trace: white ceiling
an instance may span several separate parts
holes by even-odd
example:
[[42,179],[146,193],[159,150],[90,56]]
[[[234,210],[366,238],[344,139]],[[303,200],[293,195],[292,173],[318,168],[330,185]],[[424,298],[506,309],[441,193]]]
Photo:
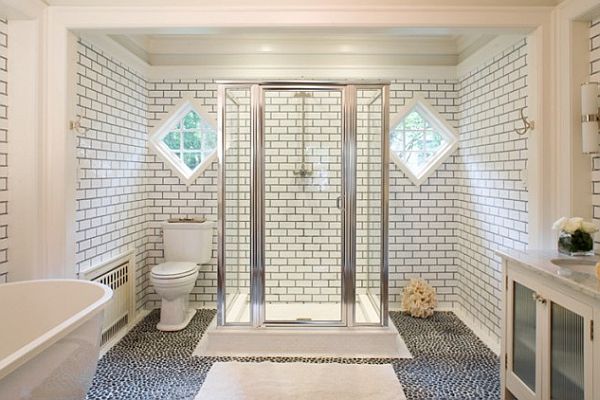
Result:
[[[506,41],[509,35],[523,35],[526,31],[483,29],[402,28],[305,28],[299,27],[257,28],[213,28],[192,27],[166,30],[147,29],[111,30],[78,33],[112,51],[143,69],[156,71],[188,66],[190,71],[220,72],[228,70],[259,71],[336,70],[351,69],[365,71],[382,70],[397,71],[402,68],[451,69],[482,48],[489,48],[495,38]],[[451,7],[455,6],[506,7],[553,7],[562,0],[41,0],[52,6],[131,6],[135,7],[174,6],[189,6],[224,9],[257,11],[270,9],[287,10],[292,13],[296,9],[327,10],[342,9],[361,9],[401,7]]]
[[[482,30],[452,30],[440,28],[295,28],[289,27],[267,28],[205,28],[200,27],[164,31],[142,29],[123,31],[95,31],[94,35],[104,35],[104,40],[108,39],[151,66],[191,65],[208,66],[244,65],[257,67],[335,65],[341,66],[404,65],[454,66],[492,40],[494,36],[508,33],[504,31]],[[231,8],[232,14],[241,9],[259,10],[273,8],[282,10],[298,8],[319,10],[379,8],[405,6],[443,7],[458,6],[554,6],[561,0],[215,0],[172,0],[43,0],[54,6],[193,6],[224,9]]]
[[492,40],[496,35],[482,32],[452,31],[445,29],[353,29],[346,28],[338,29],[320,28],[316,29],[258,28],[220,28],[198,30],[193,34],[106,34],[110,39],[150,65],[161,66],[175,65],[222,66],[226,65],[271,66],[298,65],[363,65],[409,65],[454,66]]
[[[368,6],[392,6],[406,6],[410,5],[423,6],[554,6],[562,0],[375,0],[276,0],[257,0],[249,4],[248,0],[218,0],[219,7],[229,6],[236,7],[269,7],[273,6],[278,8],[293,7],[334,6],[345,7]],[[210,7],[215,5],[215,0],[43,0],[48,4],[54,6],[161,6],[165,5],[172,6],[205,6]]]

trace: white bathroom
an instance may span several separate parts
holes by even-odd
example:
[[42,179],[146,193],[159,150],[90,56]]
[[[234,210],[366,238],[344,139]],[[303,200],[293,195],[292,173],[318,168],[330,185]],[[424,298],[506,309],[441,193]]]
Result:
[[0,322],[0,400],[27,399],[421,399],[600,399],[600,343],[593,329],[600,321],[600,201],[600,5],[591,0],[422,0],[273,2],[161,0],[0,0]]

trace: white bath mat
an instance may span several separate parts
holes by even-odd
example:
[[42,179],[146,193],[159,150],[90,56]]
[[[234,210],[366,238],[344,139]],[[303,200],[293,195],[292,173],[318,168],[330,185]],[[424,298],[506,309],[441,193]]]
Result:
[[391,364],[370,365],[366,364],[309,363],[239,362],[217,362],[211,368],[195,400],[344,400],[348,399],[359,400],[405,400],[406,398]]

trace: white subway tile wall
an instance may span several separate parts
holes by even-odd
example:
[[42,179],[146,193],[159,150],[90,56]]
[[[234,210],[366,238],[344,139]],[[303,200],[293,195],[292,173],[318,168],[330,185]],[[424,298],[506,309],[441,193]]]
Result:
[[521,127],[519,110],[527,106],[527,49],[526,40],[522,40],[460,79],[459,94],[459,120],[460,143],[453,167],[456,216],[455,232],[458,239],[456,248],[458,259],[459,304],[493,337],[497,337],[500,331],[502,270],[499,259],[493,252],[498,249],[510,249],[525,250],[528,243],[528,213],[527,190],[521,178],[527,163],[527,136],[519,136],[514,131],[514,127]]
[[[337,205],[337,199],[342,195],[342,95],[340,91],[323,92],[309,91],[304,92],[268,91],[265,95],[265,136],[264,140],[265,168],[265,264],[266,280],[265,297],[267,302],[341,302],[341,288],[342,214]],[[303,167],[310,175],[302,176]],[[296,98],[296,94],[309,97]]]
[[[452,306],[457,298],[454,223],[453,191],[452,172],[449,167],[450,162],[443,164],[433,176],[419,188],[415,187],[395,165],[391,165],[390,200],[390,302],[394,308],[400,306],[402,289],[411,278],[420,276],[429,281],[438,291],[441,306]],[[151,211],[149,217],[151,221],[158,221],[177,216],[191,217],[201,215],[213,219],[217,218],[216,164],[188,188],[159,160],[150,155],[150,173],[156,185],[150,196]],[[216,113],[216,85],[211,81],[175,80],[148,82],[149,98],[149,125],[153,126],[186,94],[191,94],[200,99],[209,112]],[[458,125],[456,118],[458,113],[456,81],[407,80],[392,82],[390,95],[391,115],[397,112],[417,93],[422,94],[451,124]],[[203,267],[190,300],[197,305],[215,304],[216,299],[216,248],[211,265]],[[162,261],[162,243],[158,227],[148,229],[154,232],[149,239],[150,247],[148,259],[149,266]],[[159,299],[149,287],[147,307],[157,307]],[[298,289],[297,283],[291,280],[282,284]]]
[[81,41],[78,47],[78,75],[77,80],[78,112],[82,117],[82,124],[90,129],[85,133],[78,135],[77,144],[78,173],[77,198],[77,263],[81,271],[135,248],[137,270],[136,285],[136,299],[138,307],[143,305],[145,290],[148,285],[146,270],[147,246],[147,207],[149,195],[149,185],[147,155],[147,99],[146,80],[135,71],[114,60],[89,44]]
[[383,213],[381,208],[382,190],[382,164],[383,98],[381,89],[362,88],[357,90],[357,109],[356,152],[357,159],[356,168],[357,179],[356,190],[356,293],[359,298],[365,294],[371,295],[371,301],[380,302],[381,262],[381,227]]
[[[341,99],[339,94],[312,92],[310,97],[300,98],[293,92],[268,92],[265,106],[266,116],[266,198],[267,302],[303,301],[314,302],[339,302],[341,293],[341,212],[338,208],[337,200],[341,193]],[[359,177],[357,211],[357,286],[363,295],[367,290],[375,296],[379,293],[380,255],[381,181],[380,152],[382,107],[381,89],[357,90],[359,111],[358,126],[358,173]],[[249,290],[248,248],[249,194],[249,90],[228,90],[226,136],[230,139],[227,145],[226,177],[228,182],[225,187],[227,211],[226,234],[227,295],[230,299],[238,293],[247,294]],[[304,152],[304,167],[312,173],[307,177],[298,176]],[[305,141],[302,146],[302,130]],[[302,119],[304,109],[304,131]]]
[[590,75],[594,81],[600,81],[600,17],[591,22],[590,27]]
[[[147,155],[147,206],[146,210],[149,223],[147,231],[148,239],[147,261],[149,268],[164,261],[160,223],[171,218],[182,217],[191,218],[204,216],[211,220],[217,220],[217,161],[211,166],[189,186],[184,185],[177,175],[159,158],[151,153]],[[217,86],[213,81],[191,80],[163,80],[147,82],[148,96],[148,123],[151,129],[173,108],[180,99],[186,95],[192,95],[199,101],[206,112],[217,117]],[[190,303],[195,306],[215,306],[217,287],[217,241],[216,230],[213,239],[213,256],[210,264],[201,266],[195,288],[191,291]],[[146,308],[160,307],[160,299],[150,285],[146,290]]]
[[[590,29],[590,81],[600,82],[600,17],[591,22]],[[596,156],[592,156],[592,193],[593,217],[596,222],[600,224],[600,157]],[[600,249],[600,235],[596,235],[596,250]]]
[[[392,82],[390,93],[391,117],[417,93],[421,93],[454,126],[460,129],[462,148],[446,162],[420,187],[414,186],[392,162],[390,166],[390,307],[399,307],[403,287],[412,277],[423,277],[436,288],[441,306],[454,306],[461,304],[475,315],[486,309],[489,315],[480,315],[482,325],[495,332],[499,316],[499,291],[498,264],[489,249],[503,246],[521,248],[527,244],[526,190],[519,186],[519,171],[524,168],[527,141],[511,133],[518,107],[525,106],[525,45],[524,41],[460,80],[400,80]],[[132,245],[136,246],[139,269],[137,284],[138,304],[150,308],[159,307],[159,299],[149,284],[148,269],[163,260],[161,231],[158,223],[173,217],[203,217],[217,219],[217,167],[216,162],[190,186],[184,185],[168,166],[147,150],[147,133],[185,95],[190,94],[200,100],[206,110],[216,116],[217,84],[203,80],[167,80],[149,81],[82,42],[80,48],[79,103],[85,121],[93,130],[80,138],[79,153],[81,171],[78,203],[79,265],[85,268]],[[212,263],[202,267],[190,300],[194,306],[214,306],[216,299],[216,230]],[[288,275],[289,287],[296,291],[304,289]],[[119,187],[118,196],[109,189]],[[515,224],[516,234],[507,230]]]
[[[250,90],[246,88],[230,88],[226,89],[225,110],[225,160],[224,165],[225,183],[224,188],[225,208],[225,276],[226,308],[238,296],[246,297],[250,291],[250,245],[251,241],[250,222],[250,197],[251,153],[250,128],[251,116],[250,97]],[[230,319],[231,315],[227,313],[226,318]],[[236,314],[235,319],[239,319]]]
[[8,40],[8,24],[6,19],[0,19],[0,283],[6,282],[8,278],[8,194],[7,190],[8,186],[8,173],[7,169],[8,165],[8,151],[7,147],[8,133],[7,129],[8,121],[7,117],[8,105],[8,81],[7,62]]
[[[414,186],[395,165],[391,164],[390,207],[390,300],[393,307],[399,307],[403,286],[413,277],[422,277],[430,282],[438,292],[441,306],[453,306],[457,298],[454,209],[454,199],[451,160],[443,164],[433,176],[419,188]],[[148,268],[162,261],[162,241],[157,223],[176,216],[192,217],[202,215],[216,220],[216,163],[190,187],[183,185],[167,166],[153,155],[147,155],[145,186],[148,238],[143,242],[146,250],[141,259],[147,267],[141,280],[141,287],[147,295],[147,307],[157,307],[159,299],[148,284]],[[209,81],[173,81],[148,82],[148,116],[150,128],[186,94],[190,93],[200,99],[209,112],[216,113],[216,85]],[[455,81],[393,81],[390,94],[391,114],[395,113],[417,93],[423,94],[451,124],[457,125],[457,93]],[[191,299],[197,305],[214,304],[216,297],[216,252],[211,265],[203,267]]]
[[[416,187],[394,163],[390,164],[389,241],[389,294],[390,308],[400,308],[403,287],[413,278],[421,277],[426,280],[437,290],[439,306],[450,307],[458,301],[456,255],[455,247],[456,239],[454,178],[453,173],[454,154],[444,163],[420,187]],[[458,82],[453,80],[407,80],[392,82],[390,89],[390,121],[417,93],[424,97],[453,127],[458,127]]]

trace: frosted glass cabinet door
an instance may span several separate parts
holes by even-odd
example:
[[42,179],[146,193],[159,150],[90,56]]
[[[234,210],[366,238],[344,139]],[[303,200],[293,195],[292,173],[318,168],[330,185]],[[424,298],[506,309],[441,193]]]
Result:
[[577,314],[555,303],[551,303],[551,349],[550,353],[551,361],[551,399],[556,400],[563,399],[584,400],[584,318]]
[[531,400],[600,400],[600,396],[593,393],[594,382],[593,359],[593,329],[594,309],[592,305],[587,303],[588,299],[576,292],[569,294],[558,290],[552,282],[546,282],[512,269],[509,264],[507,274],[505,306],[505,342],[506,362],[503,376],[506,387],[506,399]]
[[513,287],[512,336],[512,366],[509,367],[514,375],[533,393],[537,393],[536,382],[536,349],[537,345],[536,340],[537,309],[536,307],[535,292],[528,288],[517,282],[513,282]]
[[550,296],[549,309],[550,326],[549,351],[549,399],[554,400],[568,399],[573,400],[591,400],[593,382],[591,354],[592,352],[591,321],[593,317],[593,311],[591,307],[555,293]]

